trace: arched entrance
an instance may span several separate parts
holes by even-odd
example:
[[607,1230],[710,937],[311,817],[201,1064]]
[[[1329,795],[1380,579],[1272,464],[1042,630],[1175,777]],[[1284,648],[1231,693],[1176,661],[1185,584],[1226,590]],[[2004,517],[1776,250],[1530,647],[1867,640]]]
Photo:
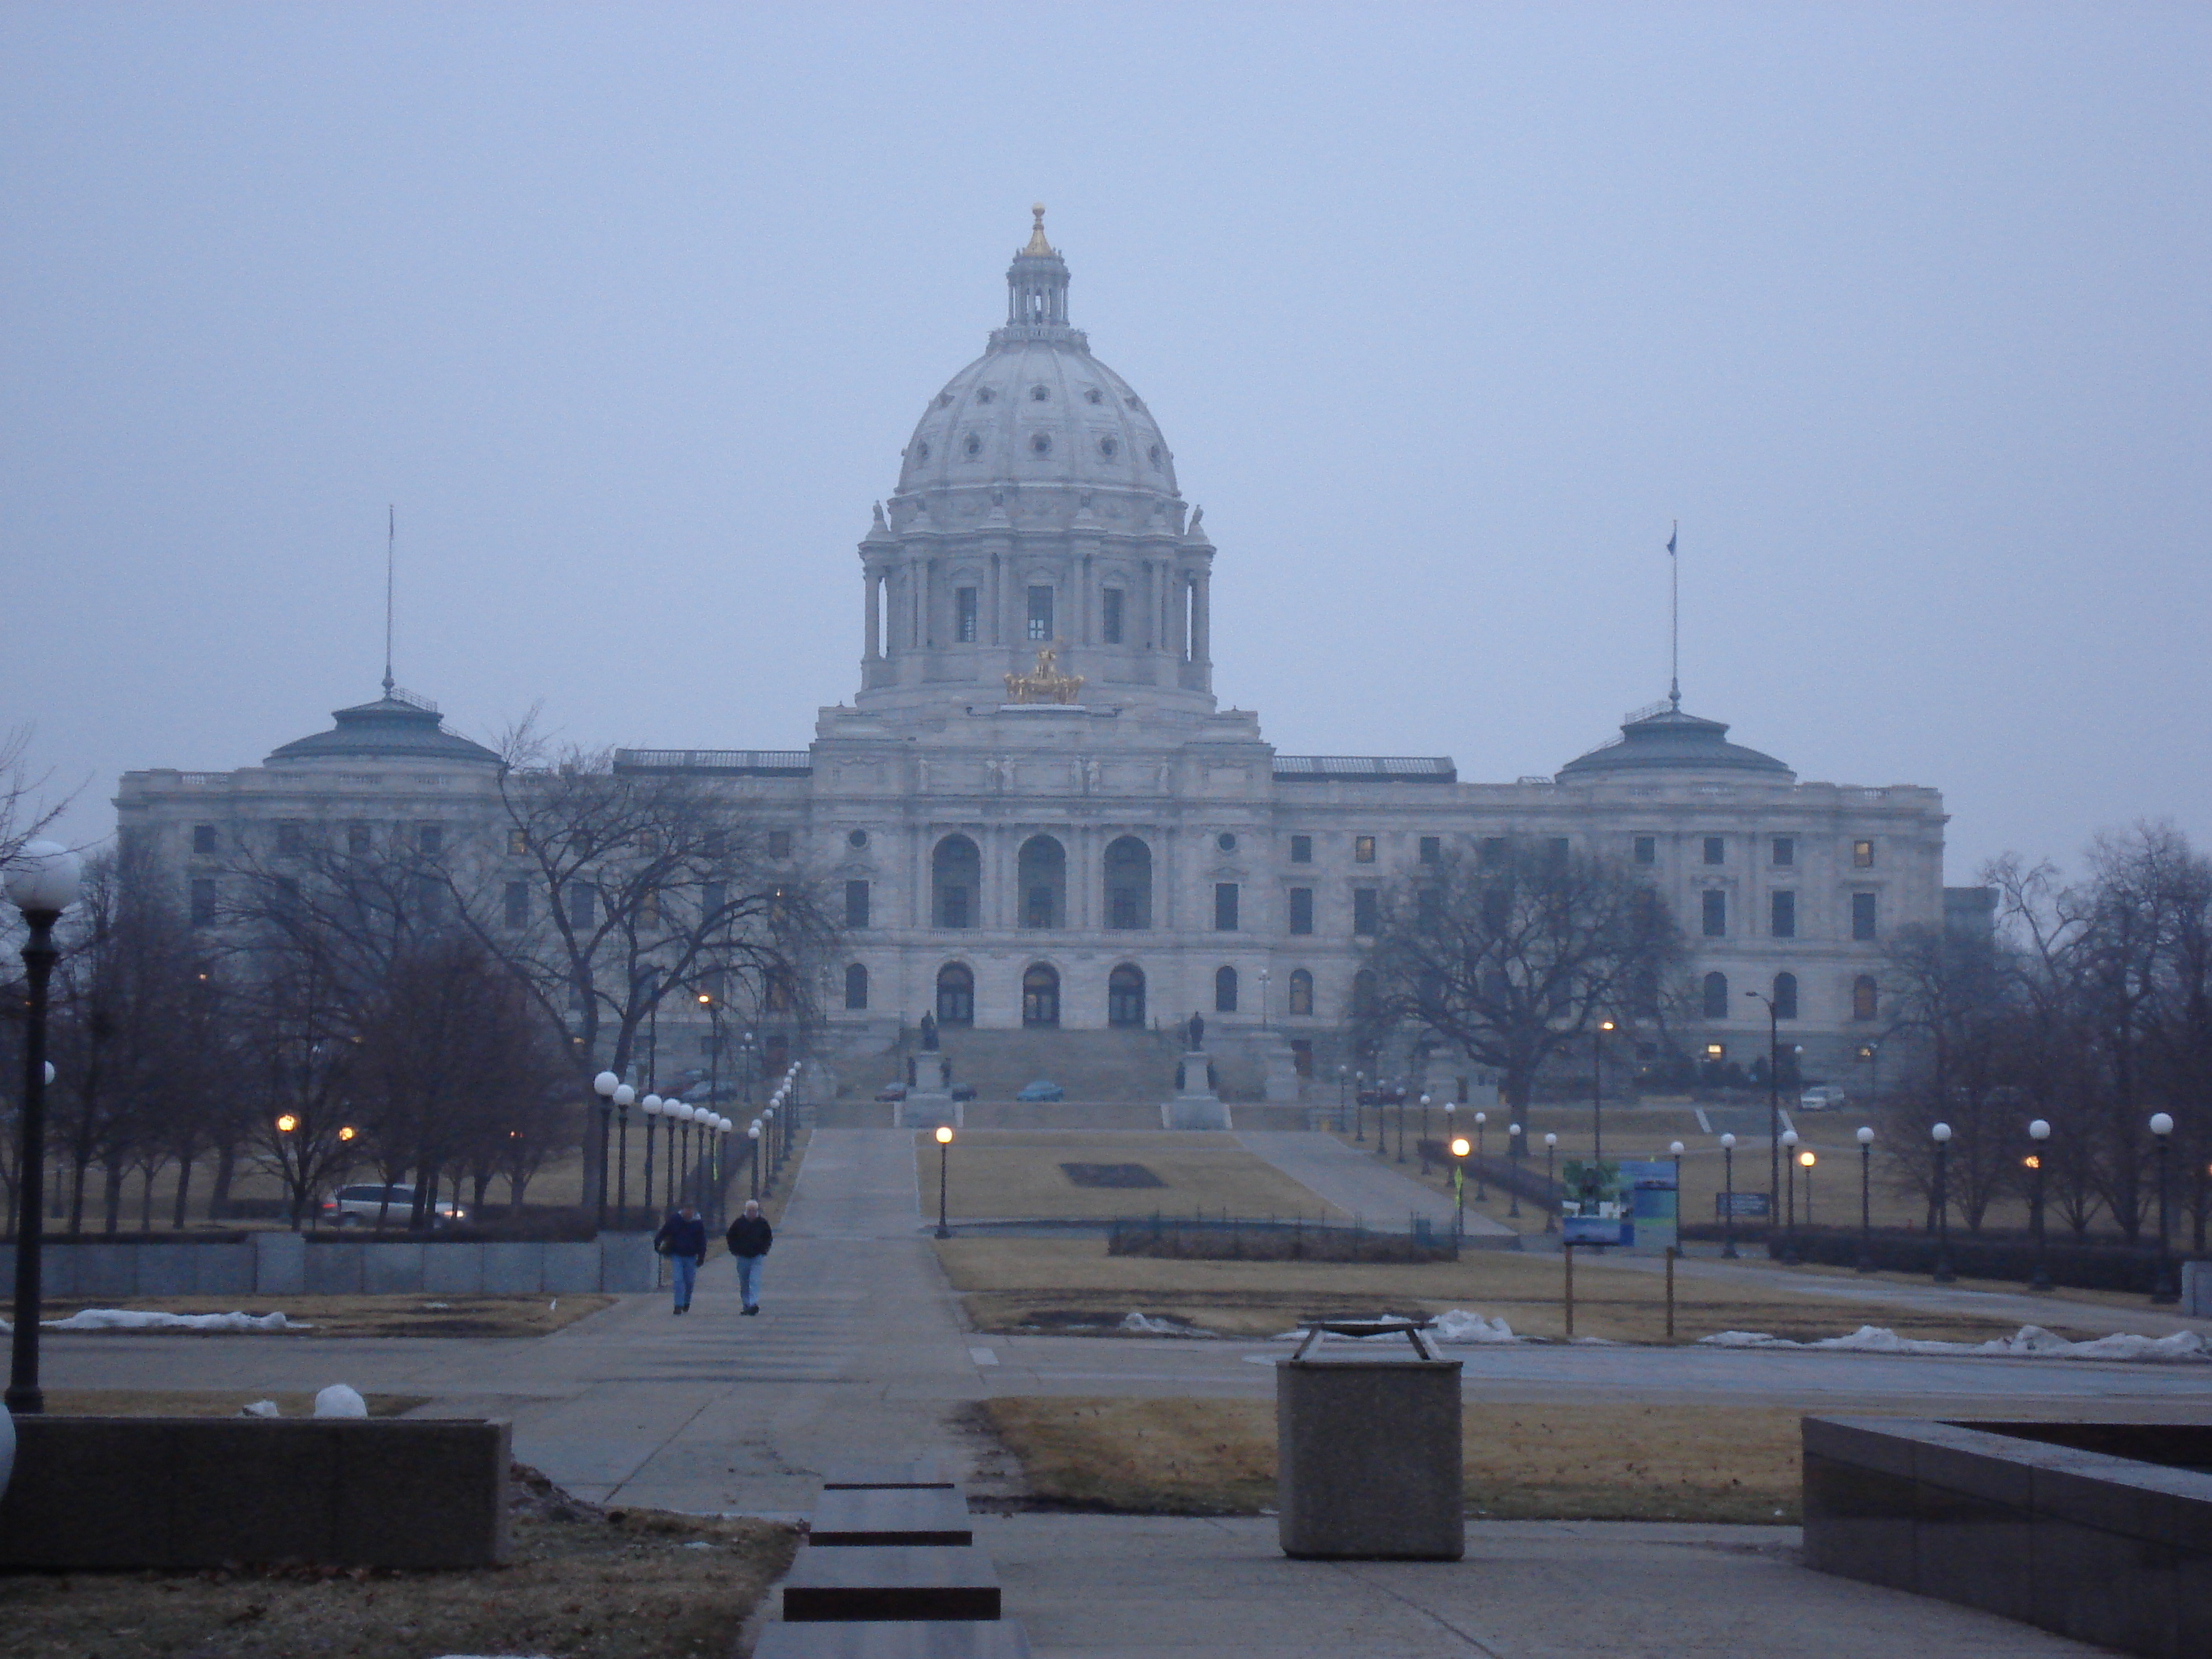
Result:
[[1051,929],[1066,925],[1066,854],[1060,842],[1050,836],[1034,836],[1023,844],[1017,857],[1020,900],[1020,926],[1029,929]]
[[936,984],[936,1020],[939,1026],[971,1026],[974,1022],[974,975],[964,963],[950,963],[939,969]]
[[1039,963],[1029,967],[1023,977],[1023,1022],[1024,1028],[1054,1028],[1060,1024],[1060,981],[1058,971],[1048,964]]
[[1109,1021],[1113,1027],[1141,1028],[1146,1023],[1146,978],[1140,969],[1127,963],[1114,968],[1109,976]]
[[1144,930],[1152,927],[1152,854],[1146,842],[1134,836],[1122,836],[1109,843],[1103,853],[1106,927],[1117,930]]

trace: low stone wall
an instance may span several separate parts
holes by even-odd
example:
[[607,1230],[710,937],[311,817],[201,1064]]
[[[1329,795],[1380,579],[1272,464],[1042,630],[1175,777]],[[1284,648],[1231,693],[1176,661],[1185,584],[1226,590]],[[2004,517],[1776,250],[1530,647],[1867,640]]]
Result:
[[1805,1418],[1802,1424],[1804,1542],[1806,1564],[1818,1570],[1977,1607],[2091,1644],[2164,1659],[2212,1654],[2212,1426],[2105,1423],[1951,1423],[1898,1419]]
[[26,1417],[15,1420],[18,1444],[13,1475],[0,1502],[0,1568],[58,1570],[191,1569],[294,1561],[350,1566],[432,1568],[495,1565],[508,1557],[509,1426],[504,1422]]
[[[41,1255],[43,1291],[49,1297],[121,1301],[149,1297],[331,1294],[443,1294],[638,1292],[656,1289],[658,1263],[647,1233],[604,1233],[584,1243],[408,1240],[386,1241],[271,1231],[251,1234],[244,1241],[187,1244],[154,1238],[137,1241],[45,1240]],[[0,1244],[0,1283],[12,1282],[15,1248]]]

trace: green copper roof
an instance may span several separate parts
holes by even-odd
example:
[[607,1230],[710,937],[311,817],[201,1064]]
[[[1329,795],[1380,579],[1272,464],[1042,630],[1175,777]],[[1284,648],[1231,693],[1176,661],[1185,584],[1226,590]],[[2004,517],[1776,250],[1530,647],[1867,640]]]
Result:
[[388,690],[386,696],[372,702],[334,711],[335,728],[283,744],[268,756],[264,764],[276,766],[322,760],[400,759],[496,767],[501,763],[498,754],[480,744],[443,730],[441,715],[434,704]]

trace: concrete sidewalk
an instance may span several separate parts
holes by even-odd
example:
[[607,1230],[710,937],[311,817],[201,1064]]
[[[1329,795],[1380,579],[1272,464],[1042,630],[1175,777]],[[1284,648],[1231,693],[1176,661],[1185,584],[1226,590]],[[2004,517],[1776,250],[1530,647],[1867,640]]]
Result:
[[[1448,1231],[1453,1225],[1456,1207],[1449,1198],[1405,1176],[1395,1164],[1371,1152],[1363,1152],[1333,1135],[1318,1132],[1246,1131],[1236,1135],[1241,1146],[1330,1202],[1378,1230],[1400,1231],[1412,1215],[1425,1218],[1431,1226]],[[1472,1210],[1465,1217],[1468,1235],[1511,1237],[1512,1229]]]

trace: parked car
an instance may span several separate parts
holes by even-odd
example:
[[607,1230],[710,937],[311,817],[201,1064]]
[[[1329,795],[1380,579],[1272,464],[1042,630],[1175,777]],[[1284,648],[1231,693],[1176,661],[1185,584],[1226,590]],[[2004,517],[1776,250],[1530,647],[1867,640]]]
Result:
[[1824,1085],[1812,1086],[1803,1091],[1799,1103],[1801,1109],[1810,1111],[1838,1109],[1845,1104],[1848,1097],[1845,1091],[1838,1085]]
[[1015,1097],[1018,1101],[1028,1103],[1058,1102],[1065,1099],[1065,1091],[1061,1086],[1048,1079],[1037,1079],[1024,1086]]
[[897,1103],[905,1100],[908,1091],[906,1086],[899,1084],[891,1084],[878,1091],[874,1098],[878,1103]]
[[1394,1085],[1371,1086],[1359,1090],[1357,1094],[1358,1103],[1365,1106],[1392,1105],[1404,1103],[1408,1098],[1407,1088]]
[[[415,1189],[408,1185],[378,1186],[371,1184],[343,1187],[324,1199],[319,1208],[322,1223],[344,1228],[374,1225],[381,1211],[386,1225],[407,1226],[415,1204]],[[467,1219],[465,1211],[449,1200],[439,1200],[434,1206],[434,1225]]]
[[963,1084],[953,1085],[950,1091],[951,1097],[956,1103],[972,1102],[977,1098],[977,1091],[975,1085]]

